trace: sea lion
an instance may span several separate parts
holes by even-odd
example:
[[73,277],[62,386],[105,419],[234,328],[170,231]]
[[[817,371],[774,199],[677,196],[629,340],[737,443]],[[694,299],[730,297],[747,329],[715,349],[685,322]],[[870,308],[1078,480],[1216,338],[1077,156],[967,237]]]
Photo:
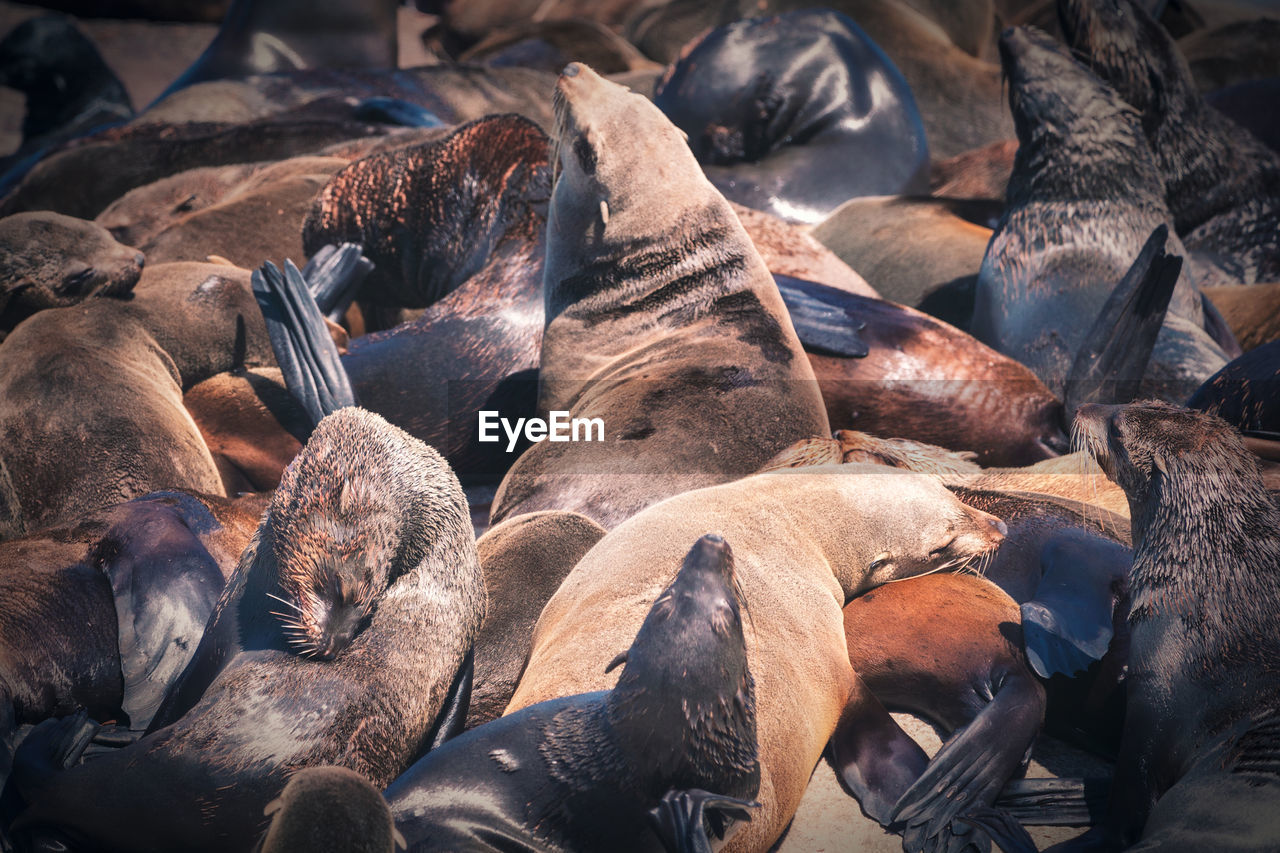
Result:
[[[287,471],[257,532],[215,609],[194,657],[152,723],[151,733],[125,749],[23,787],[36,792],[12,831],[31,837],[62,837],[112,849],[247,850],[265,827],[264,807],[280,793],[289,773],[304,766],[339,764],[364,774],[379,788],[392,781],[433,740],[433,725],[459,685],[457,676],[484,614],[484,593],[464,496],[456,479],[439,454],[370,413],[349,406],[325,418]],[[80,803],[86,790],[98,791],[90,808]]]
[[1280,155],[1202,100],[1187,64],[1172,37],[1137,3],[1126,0],[1104,3],[1093,0],[1059,0],[1059,10],[1068,42],[1081,53],[1091,68],[1141,114],[1142,129],[1154,153],[1174,225],[1187,246],[1240,283],[1280,281]]
[[1272,663],[1278,653],[1273,622],[1280,600],[1280,510],[1262,486],[1256,462],[1232,427],[1217,417],[1152,401],[1121,407],[1085,406],[1076,415],[1081,440],[1109,477],[1123,487],[1131,502],[1134,538],[1127,713],[1106,821],[1081,838],[1075,849],[1270,849],[1280,844],[1280,825],[1268,805],[1277,797],[1275,738],[1280,688]]
[[492,521],[537,509],[578,511],[608,528],[646,506],[672,494],[751,473],[783,447],[804,436],[827,432],[827,420],[818,389],[773,280],[731,208],[704,176],[680,133],[650,101],[603,79],[585,65],[567,65],[555,89],[559,175],[551,200],[544,277],[546,320],[540,363],[538,411],[568,411],[571,418],[600,419],[605,441],[535,443],[508,471],[493,502]]
[[1256,348],[1235,359],[1211,377],[1186,402],[1186,407],[1218,416],[1242,431],[1262,431],[1280,435],[1280,341],[1275,341]]
[[1205,288],[1203,292],[1221,314],[1245,353],[1261,345],[1280,338],[1280,283],[1247,285],[1231,285]]
[[763,850],[776,840],[794,813],[814,767],[832,735],[855,682],[844,640],[841,609],[851,597],[892,579],[960,567],[991,551],[1002,539],[999,520],[963,505],[932,478],[877,466],[849,465],[767,473],[678,495],[650,507],[617,526],[580,560],[544,609],[536,628],[529,660],[507,713],[541,701],[611,686],[602,666],[627,645],[653,601],[674,575],[684,555],[683,541],[715,529],[734,546],[737,576],[750,614],[746,639],[756,690],[761,772],[760,811],[731,843],[732,850]]
[[[1084,345],[1085,333],[1107,303],[1107,294],[1139,257],[1150,236],[1170,219],[1163,202],[1162,182],[1134,111],[1111,89],[1074,61],[1066,49],[1037,30],[1019,28],[1006,31],[1000,41],[1001,57],[1010,79],[1009,99],[1020,143],[1008,189],[1008,205],[989,245],[979,274],[972,327],[974,336],[1031,367],[1056,394],[1070,389],[1067,377]],[[1191,276],[1184,270],[1178,279],[1147,368],[1121,378],[1146,378],[1145,393],[1181,400],[1227,361],[1223,350],[1205,330],[1205,313]],[[1187,252],[1175,235],[1168,234],[1166,252],[1183,257]]]
[[796,222],[812,224],[823,220],[842,203],[852,197],[926,192],[929,155],[923,125],[907,82],[880,48],[851,19],[830,10],[803,10],[775,16],[749,19],[719,27],[688,46],[658,82],[653,101],[688,137],[690,146],[711,182],[732,201]]
[[[158,489],[183,488],[214,495],[223,495],[221,478],[195,424],[182,405],[182,390],[209,376],[243,365],[268,365],[273,361],[260,314],[249,291],[247,270],[212,264],[166,264],[146,267],[129,300],[103,299],[72,307],[45,310],[27,319],[0,344],[0,488],[0,538],[76,519],[82,515]],[[90,447],[91,453],[68,453],[67,447]]]
[[92,296],[125,297],[140,278],[145,258],[137,249],[119,243],[104,229],[92,223],[50,212],[35,212],[0,218],[0,340],[22,320],[42,309],[72,305]]
[[271,816],[271,824],[259,844],[258,853],[304,853],[324,849],[349,851],[353,853],[391,853],[405,846],[403,837],[395,828],[388,805],[378,790],[361,774],[341,766],[306,767],[291,775],[280,796],[267,805],[266,813]]
[[[462,735],[427,755],[387,788],[386,797],[410,851],[512,849],[658,851],[668,849],[650,824],[649,811],[658,812],[667,792],[695,790],[740,801],[753,799],[762,781],[757,752],[755,695],[742,622],[748,607],[737,578],[731,545],[718,535],[704,535],[694,543],[676,576],[653,602],[631,644],[606,667],[624,666],[612,690],[556,699],[526,707]],[[708,817],[705,833],[726,828]]]

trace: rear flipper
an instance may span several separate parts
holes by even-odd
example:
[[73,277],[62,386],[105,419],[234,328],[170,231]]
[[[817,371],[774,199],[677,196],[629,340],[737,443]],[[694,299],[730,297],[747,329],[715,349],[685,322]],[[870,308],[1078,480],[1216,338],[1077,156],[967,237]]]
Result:
[[957,820],[981,830],[1005,853],[1036,853],[1037,848],[1033,840],[1025,828],[1007,813],[996,809],[982,808],[957,816]]
[[15,752],[11,781],[26,802],[30,803],[40,798],[54,777],[77,763],[99,729],[98,724],[88,718],[85,712],[81,711],[62,718],[45,720],[31,730]]
[[1081,529],[1070,529],[1057,534],[1045,543],[1041,553],[1042,576],[1033,599],[1021,605],[1024,641],[1028,662],[1037,674],[1047,679],[1058,673],[1073,676],[1104,657],[1113,638],[1113,619],[1117,603],[1124,598],[1133,557],[1131,549]]
[[751,820],[749,809],[759,808],[760,803],[714,794],[701,789],[672,790],[666,793],[657,806],[648,812],[649,821],[669,853],[712,853],[720,848],[740,824]]
[[883,826],[889,826],[894,805],[926,769],[929,759],[919,745],[902,730],[861,679],[855,676],[856,681],[830,741],[831,759],[838,777],[848,792],[857,799],[864,812]]
[[[969,827],[953,823],[959,815],[982,810],[990,806],[1006,782],[1023,768],[1043,720],[1045,705],[1044,690],[1028,671],[1008,674],[992,700],[969,724],[956,730],[930,762],[922,774],[900,798],[890,815],[891,828],[901,829],[906,840],[938,839],[931,844],[939,849],[950,849],[970,834]],[[916,846],[912,849],[924,849],[927,844]],[[950,836],[959,836],[953,843]]]
[[1060,778],[1056,779],[1023,779],[1010,782],[1001,792],[994,805],[1009,814],[1011,818],[1026,825],[1085,827],[1100,823],[1105,816],[1110,788],[1110,779],[1081,779]]
[[855,316],[857,297],[832,287],[775,273],[774,278],[787,309],[798,337],[805,349],[818,354],[849,358],[864,358],[869,352],[869,347],[858,333],[866,325]]
[[338,322],[354,299],[361,283],[374,268],[374,264],[362,255],[362,246],[356,243],[344,243],[339,246],[325,245],[315,253],[301,271],[320,311],[329,321]]
[[1077,353],[1064,387],[1064,408],[1069,415],[1084,403],[1127,403],[1136,396],[1151,357],[1182,267],[1182,258],[1163,252],[1169,233],[1166,225],[1155,229],[1144,245],[1138,257],[1108,298]]
[[306,412],[313,425],[337,409],[355,405],[354,393],[324,319],[301,273],[293,263],[286,260],[284,273],[268,261],[252,275],[253,289],[265,320],[271,344],[287,388]]

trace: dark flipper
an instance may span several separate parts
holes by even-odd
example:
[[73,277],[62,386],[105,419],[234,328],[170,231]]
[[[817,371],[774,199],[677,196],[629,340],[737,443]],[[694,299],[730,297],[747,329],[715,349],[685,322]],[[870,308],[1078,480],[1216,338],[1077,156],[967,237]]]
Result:
[[858,333],[866,325],[854,316],[852,301],[848,294],[836,288],[775,273],[774,278],[787,308],[798,337],[806,349],[817,354],[850,358],[864,358],[869,352],[868,345]]
[[973,826],[987,834],[1004,853],[1036,853],[1037,848],[1033,840],[1022,825],[1012,818],[1008,813],[995,809],[985,808],[958,815],[957,820]]
[[355,297],[360,285],[374,267],[373,263],[362,255],[362,247],[356,243],[344,243],[339,246],[325,245],[314,254],[301,271],[321,313],[331,320],[336,322],[346,311]]
[[355,404],[353,391],[327,327],[301,273],[290,261],[286,261],[284,274],[269,261],[253,273],[252,279],[255,296],[263,313],[273,350],[288,388],[315,424],[336,409]]
[[930,762],[922,774],[900,798],[889,817],[892,825],[904,828],[904,838],[909,834],[925,839],[953,834],[959,829],[951,824],[960,814],[989,807],[1008,779],[1021,769],[1043,721],[1045,702],[1043,689],[1028,672],[1010,674],[993,698],[969,724],[956,730]]
[[1110,779],[1080,779],[1058,778],[1054,779],[1027,779],[1015,780],[1006,785],[995,802],[995,807],[1008,813],[1011,818],[1026,825],[1083,827],[1100,823],[1105,816],[1110,786]]
[[434,113],[417,104],[401,99],[382,96],[377,96],[364,99],[354,106],[353,117],[360,121],[399,125],[407,127],[429,128],[445,127],[445,123]]
[[847,702],[830,742],[832,762],[838,777],[849,793],[857,799],[864,812],[883,826],[888,826],[895,803],[925,771],[929,759],[921,747],[900,728],[884,707],[859,678]]
[[1153,231],[1133,264],[1108,298],[1077,353],[1065,385],[1064,404],[1066,412],[1071,413],[1084,403],[1127,403],[1136,396],[1160,330],[1182,266],[1182,258],[1164,253],[1164,248],[1168,235],[1167,226],[1161,225]]
[[429,740],[429,749],[435,749],[462,732],[469,708],[474,674],[474,647],[465,657],[456,675],[432,729]]
[[759,808],[759,803],[715,794],[700,789],[671,790],[665,794],[657,806],[649,811],[648,818],[669,853],[713,853],[726,841],[737,824],[751,820],[749,809]]
[[17,749],[14,758],[11,780],[25,801],[30,803],[41,797],[51,780],[64,770],[76,764],[98,730],[98,724],[88,718],[84,711],[61,718],[45,720],[30,731]]
[[1113,619],[1116,605],[1123,595],[1132,561],[1132,551],[1127,547],[1080,529],[1068,529],[1046,541],[1041,553],[1042,578],[1033,598],[1021,605],[1024,641],[1028,662],[1038,675],[1047,679],[1058,673],[1072,676],[1104,657],[1113,637]]

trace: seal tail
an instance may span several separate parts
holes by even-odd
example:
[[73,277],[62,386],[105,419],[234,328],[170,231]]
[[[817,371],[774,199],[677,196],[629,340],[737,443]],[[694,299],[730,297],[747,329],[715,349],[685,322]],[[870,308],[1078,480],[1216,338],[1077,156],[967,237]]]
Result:
[[1125,403],[1136,397],[1182,267],[1182,257],[1164,252],[1169,227],[1161,224],[1153,231],[1134,262],[1108,298],[1077,353],[1064,387],[1064,407],[1069,416],[1081,405],[1094,402]]
[[774,279],[787,309],[798,338],[806,350],[822,355],[850,358],[863,358],[869,353],[869,347],[859,333],[866,325],[856,318],[857,303],[852,295],[828,286],[775,273]]
[[1024,825],[1086,827],[1100,823],[1105,816],[1110,786],[1110,779],[1052,778],[1013,780],[1004,787],[995,803],[996,808],[1004,811],[1013,819]]
[[657,806],[648,812],[649,820],[668,853],[712,853],[740,822],[749,822],[751,818],[749,810],[760,807],[758,802],[742,800],[697,789],[678,790],[673,788],[665,794]]
[[267,262],[252,274],[253,289],[266,324],[273,351],[282,372],[287,389],[298,401],[315,426],[327,415],[341,408],[355,405],[354,393],[339,357],[337,347],[329,334],[324,318],[301,273],[292,262],[286,260],[283,274],[274,264]]

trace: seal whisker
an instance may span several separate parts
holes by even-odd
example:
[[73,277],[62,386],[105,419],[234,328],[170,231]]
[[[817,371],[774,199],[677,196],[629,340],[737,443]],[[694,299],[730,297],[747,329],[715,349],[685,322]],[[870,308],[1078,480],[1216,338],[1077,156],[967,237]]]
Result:
[[302,607],[282,597],[267,592],[267,596],[287,606],[292,608],[300,613],[305,613]]

